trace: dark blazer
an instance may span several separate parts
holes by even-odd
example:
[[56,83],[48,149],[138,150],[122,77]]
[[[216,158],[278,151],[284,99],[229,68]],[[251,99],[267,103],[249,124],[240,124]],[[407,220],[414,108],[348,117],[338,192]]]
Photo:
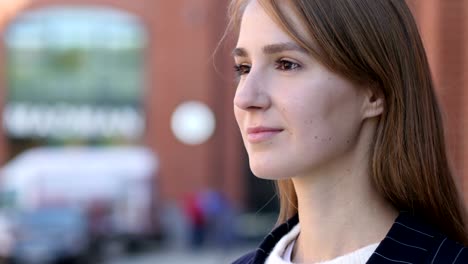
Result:
[[[396,264],[400,263],[405,264],[433,263],[448,264],[468,264],[468,250],[462,245],[451,240],[417,218],[406,212],[401,212],[385,237],[367,262],[369,264]],[[270,234],[268,234],[260,245],[256,250],[245,255],[232,263],[234,264],[263,264],[271,251],[279,240],[294,226],[298,223],[298,216],[296,215],[283,224],[274,229]]]

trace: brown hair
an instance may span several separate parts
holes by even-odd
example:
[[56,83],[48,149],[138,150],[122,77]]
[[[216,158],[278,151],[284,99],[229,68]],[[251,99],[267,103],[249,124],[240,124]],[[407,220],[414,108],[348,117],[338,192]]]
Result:
[[[466,244],[467,240],[464,218],[464,211],[447,161],[441,117],[435,95],[431,74],[423,45],[414,19],[404,0],[258,0],[264,9],[281,28],[294,40],[328,68],[352,81],[363,82],[370,84],[381,92],[385,98],[385,112],[381,115],[374,140],[370,163],[372,181],[379,193],[399,210],[405,210],[425,219],[445,233],[448,237]],[[297,212],[297,197],[291,180],[282,180],[277,182],[280,205],[279,221],[283,222]],[[229,27],[233,30],[240,25],[243,11],[248,1],[242,0],[232,0],[229,11],[230,15]],[[286,5],[293,12],[301,27],[307,34],[299,34],[299,26],[284,9]]]

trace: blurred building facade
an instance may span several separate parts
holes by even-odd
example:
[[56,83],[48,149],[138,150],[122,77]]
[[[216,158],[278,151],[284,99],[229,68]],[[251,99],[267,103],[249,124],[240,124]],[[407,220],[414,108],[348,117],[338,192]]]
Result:
[[[166,200],[179,200],[187,193],[209,188],[223,191],[231,201],[241,201],[244,195],[243,178],[245,166],[239,134],[236,130],[231,103],[234,90],[232,86],[232,74],[225,75],[230,71],[230,55],[224,48],[217,54],[213,54],[225,28],[225,12],[228,1],[212,0],[195,1],[109,0],[35,0],[4,4],[8,7],[2,15],[0,29],[3,35],[11,23],[23,13],[53,7],[108,7],[128,13],[139,18],[148,39],[144,55],[145,59],[143,105],[146,121],[144,137],[141,143],[150,147],[159,156],[161,167],[155,183],[160,197]],[[198,101],[204,103],[215,113],[216,125],[214,134],[206,142],[196,145],[185,144],[176,138],[171,130],[171,118],[177,106],[186,101]],[[5,134],[1,134],[0,139],[0,156],[3,163],[11,157],[12,147]],[[6,95],[8,90],[7,80],[3,74],[0,78],[2,95]],[[0,61],[6,61],[5,43],[1,44]]]
[[454,173],[464,197],[465,202],[468,202],[468,124],[466,120],[468,115],[468,73],[468,51],[467,47],[468,39],[468,18],[468,2],[460,0],[450,1],[428,0],[410,0],[409,3],[417,20],[427,53],[432,72],[436,90],[442,110],[442,114],[444,122],[446,139],[449,156]]
[[[217,53],[215,53],[226,26],[226,8],[229,0],[177,0],[165,1],[143,0],[23,0],[19,1],[8,1],[5,8],[0,8],[0,32],[3,36],[11,22],[25,12],[59,6],[104,6],[124,11],[139,18],[146,32],[148,40],[144,56],[144,81],[143,104],[146,120],[144,137],[141,143],[148,146],[158,154],[160,161],[160,173],[154,184],[163,200],[181,200],[185,194],[209,188],[220,190],[233,202],[240,207],[245,206],[253,192],[261,192],[249,178],[246,157],[232,111],[234,88],[231,57],[228,45],[221,45]],[[468,95],[464,86],[468,85],[468,75],[464,73],[468,66],[468,52],[465,47],[468,42],[468,34],[464,34],[468,23],[468,1],[410,0],[410,4],[417,18],[427,50],[443,112],[449,150],[461,189],[468,190],[468,163],[464,161],[468,156],[468,122],[463,121],[468,112]],[[201,101],[213,111],[216,121],[215,132],[206,142],[194,145],[185,144],[176,138],[171,129],[171,118],[178,105],[189,101]],[[0,135],[0,161],[2,165],[11,155],[12,147],[2,129]],[[8,87],[4,74],[0,74],[0,106],[5,105],[4,100]],[[5,42],[0,50],[0,64],[6,61]]]

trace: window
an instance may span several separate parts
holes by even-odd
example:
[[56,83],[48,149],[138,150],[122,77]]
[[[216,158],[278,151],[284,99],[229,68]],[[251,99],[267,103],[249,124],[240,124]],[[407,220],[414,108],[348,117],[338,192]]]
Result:
[[124,12],[102,7],[70,7],[48,8],[22,14],[7,29],[5,37],[7,52],[6,64],[8,89],[7,100],[4,113],[5,128],[8,136],[12,138],[96,139],[123,138],[133,140],[141,137],[144,130],[144,115],[142,107],[144,85],[144,52],[146,45],[146,35],[143,27],[138,18]]

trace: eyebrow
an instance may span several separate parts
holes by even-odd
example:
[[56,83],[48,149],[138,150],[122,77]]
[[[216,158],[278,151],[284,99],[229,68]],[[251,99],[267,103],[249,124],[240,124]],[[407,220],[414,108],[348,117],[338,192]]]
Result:
[[[283,42],[285,43],[281,43],[271,44],[267,45],[262,48],[263,53],[268,54],[274,54],[286,51],[296,51],[307,54],[309,53],[306,50],[295,43],[291,42]],[[248,53],[246,49],[244,48],[236,48],[232,51],[232,55],[236,57],[248,57]]]

